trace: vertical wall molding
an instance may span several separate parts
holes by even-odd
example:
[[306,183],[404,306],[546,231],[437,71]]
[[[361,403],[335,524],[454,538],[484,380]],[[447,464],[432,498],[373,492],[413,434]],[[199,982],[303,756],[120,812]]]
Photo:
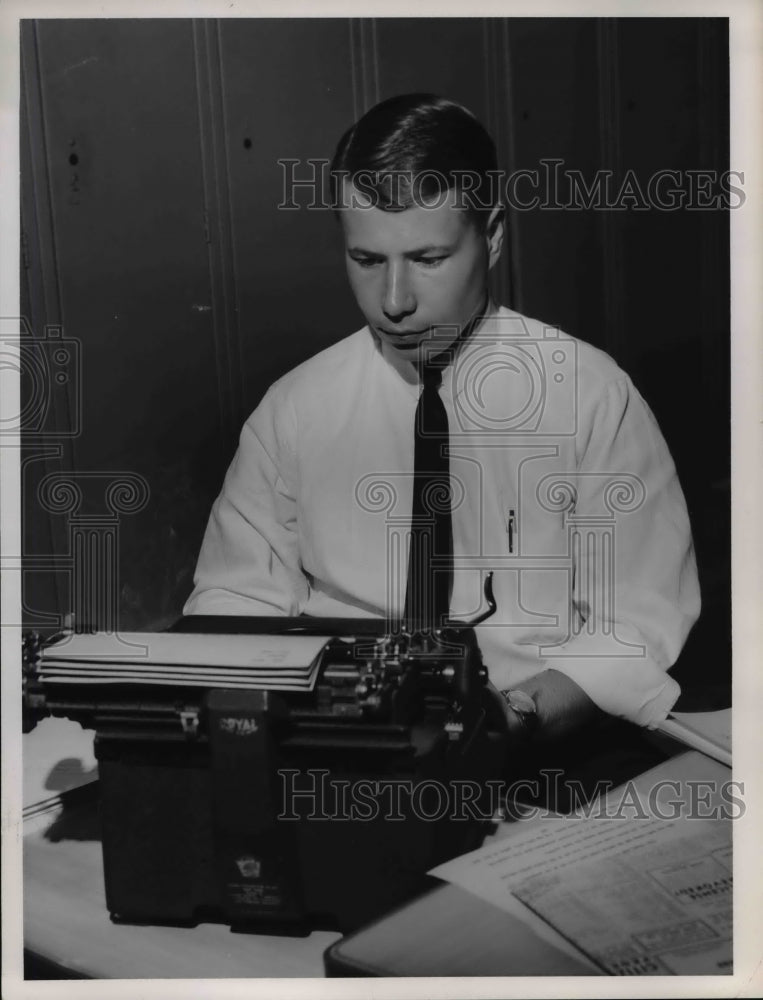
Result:
[[357,121],[360,117],[380,100],[379,64],[376,19],[372,18],[350,18],[349,22],[354,121]]
[[[21,98],[26,113],[21,118],[26,125],[25,134],[20,135],[20,142],[24,144],[29,166],[21,207],[25,253],[22,262],[34,276],[39,275],[39,281],[29,281],[30,324],[34,337],[41,340],[49,327],[60,328],[64,336],[71,336],[74,332],[66,329],[62,296],[57,235],[55,220],[55,201],[46,118],[41,49],[38,22],[26,25],[22,35],[21,56]],[[72,427],[75,403],[70,394],[71,386],[69,382],[66,393],[56,392],[51,394],[56,429]],[[71,464],[74,459],[73,448],[70,441],[65,451]]]
[[49,158],[37,21],[24,23],[21,38],[21,70],[22,100],[26,107],[26,134],[20,138],[27,146],[31,171],[29,197],[21,203],[28,251],[35,261],[36,268],[41,276],[40,299],[31,301],[35,312],[34,333],[39,337],[45,324],[63,324],[63,312],[56,242]]
[[[20,210],[23,247],[21,264],[24,269],[30,315],[25,317],[35,341],[41,341],[50,327],[59,328],[66,337],[74,334],[65,327],[56,235],[52,173],[46,123],[39,25],[37,21],[22,21],[20,36],[21,107],[19,140],[22,181]],[[64,434],[57,440],[50,429],[43,439],[22,431],[21,483],[22,520],[29,525],[37,502],[34,486],[45,476],[62,468],[75,469],[74,441]],[[68,535],[62,519],[45,512],[39,515],[43,520],[52,552],[41,560],[50,562],[48,569],[55,567],[57,559],[67,553]],[[72,386],[69,382],[64,396],[60,389],[50,393],[54,429],[64,431],[73,425],[72,416],[76,405],[69,394]],[[59,573],[54,575],[58,618],[68,610],[69,594]],[[32,589],[33,570],[38,563],[32,558],[28,576],[22,576],[22,611],[25,622],[33,609],[27,607],[27,599]],[[26,527],[22,526],[22,556],[26,567],[29,554],[25,550]],[[51,386],[41,386],[42,392],[48,392]],[[75,373],[75,378],[82,378],[81,369]]]
[[217,373],[220,421],[224,439],[235,441],[243,419],[244,379],[239,321],[236,266],[233,242],[230,173],[228,154],[228,136],[219,23],[212,20],[193,20],[192,26],[203,192],[204,229],[207,246],[212,304],[212,323]]
[[[496,143],[499,169],[507,171],[509,175],[516,169],[516,148],[514,128],[514,94],[508,18],[483,18],[483,49],[486,114],[485,124]],[[507,206],[505,216],[505,234],[503,255],[493,277],[494,291],[500,303],[522,311],[522,293],[519,268],[520,236],[518,213]],[[501,191],[505,191],[505,178],[502,174],[499,184]]]
[[[618,21],[613,18],[600,18],[597,25],[598,83],[601,168],[613,172],[615,189],[622,176],[620,73]],[[625,287],[623,235],[623,213],[608,208],[598,212],[602,244],[604,315],[604,348],[619,362],[627,364],[626,352],[627,348],[624,317]]]

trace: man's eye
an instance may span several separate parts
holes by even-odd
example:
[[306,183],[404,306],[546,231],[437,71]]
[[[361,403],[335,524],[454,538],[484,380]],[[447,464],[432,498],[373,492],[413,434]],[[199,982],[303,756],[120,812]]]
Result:
[[424,257],[416,258],[416,262],[428,267],[436,267],[447,259],[447,256],[440,256],[436,257]]
[[355,263],[364,268],[369,268],[374,266],[380,263],[379,259],[373,258],[358,258],[356,257],[351,259],[353,259]]

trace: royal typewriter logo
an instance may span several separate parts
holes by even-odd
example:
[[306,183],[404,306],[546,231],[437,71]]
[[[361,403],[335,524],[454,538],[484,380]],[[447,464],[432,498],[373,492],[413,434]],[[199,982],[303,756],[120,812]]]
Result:
[[242,877],[255,879],[260,877],[261,871],[261,864],[260,860],[252,856],[244,856],[236,859],[236,864]]
[[255,718],[224,717],[220,721],[219,725],[222,730],[227,733],[240,736],[248,736],[258,732],[258,725]]

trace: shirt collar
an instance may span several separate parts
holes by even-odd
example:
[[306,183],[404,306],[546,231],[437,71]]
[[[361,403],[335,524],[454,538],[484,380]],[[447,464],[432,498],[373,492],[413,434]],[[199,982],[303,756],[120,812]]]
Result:
[[[479,335],[484,333],[486,327],[490,325],[498,314],[500,309],[490,297],[485,314],[471,332],[469,336],[458,344],[448,363],[443,367],[441,393],[446,397],[457,398],[464,386],[457,386],[455,375],[457,368],[456,362],[462,360],[479,340]],[[370,332],[378,352],[384,360],[410,389],[411,395],[418,396],[422,384],[418,370],[414,363],[402,357],[391,347],[377,337],[369,327]]]

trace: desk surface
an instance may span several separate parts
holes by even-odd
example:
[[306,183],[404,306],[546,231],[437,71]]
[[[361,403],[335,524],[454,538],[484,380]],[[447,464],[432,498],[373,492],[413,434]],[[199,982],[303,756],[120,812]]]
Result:
[[[71,805],[64,812],[33,815],[24,825],[24,946],[35,957],[91,978],[218,978],[319,977],[324,975],[323,951],[341,936],[335,932],[317,931],[304,938],[232,933],[227,925],[207,923],[191,928],[118,925],[111,922],[106,906],[101,845],[96,813],[95,785],[67,793]],[[24,803],[53,803],[54,793],[75,787],[94,777],[93,734],[67,719],[47,718],[23,738]]]
[[[219,978],[319,977],[323,975],[323,951],[341,935],[325,931],[317,931],[304,938],[232,933],[227,925],[205,924],[190,928],[119,925],[112,923],[106,909],[100,841],[64,839],[52,843],[41,829],[24,837],[24,946],[36,955],[91,978]],[[92,805],[81,806],[85,823],[87,809],[92,816]]]
[[[100,842],[90,838],[95,830],[94,802],[78,805],[65,820],[69,833],[61,840],[48,840],[50,827],[38,829],[24,837],[24,946],[34,955],[63,968],[93,978],[281,978],[320,977],[324,975],[323,951],[341,938],[338,933],[315,931],[305,938],[232,933],[225,924],[202,924],[193,928],[122,925],[111,923],[106,907]],[[488,928],[479,962],[482,975],[584,975],[596,971],[585,958],[576,959],[537,934],[532,926],[483,902],[456,886],[446,885],[422,897],[418,907],[401,908],[391,931],[382,935],[386,945],[377,957],[383,967],[387,953],[406,956],[398,975],[427,976],[440,969],[442,975],[474,975],[474,947],[459,947],[459,922],[470,923],[470,941],[477,926]],[[427,928],[428,947],[401,949],[400,942],[413,940],[423,919]]]
[[[232,933],[226,924],[202,924],[194,928],[118,925],[111,922],[106,908],[100,840],[93,802],[83,788],[78,794],[83,800],[52,824],[39,815],[24,839],[24,941],[29,953],[90,978],[257,978],[320,977],[324,975],[323,952],[341,937],[337,932],[316,931],[304,938]],[[443,886],[435,906],[449,925],[448,940],[456,941],[460,928],[451,926],[466,907],[507,925],[499,953],[483,956],[488,967],[480,963],[482,975],[523,975],[554,974],[551,966],[558,966],[557,974],[590,974],[591,969],[562,953],[529,926],[475,899],[455,886]],[[398,975],[436,975],[443,962],[430,953],[426,962],[396,971]],[[445,975],[467,975],[469,969],[455,967]],[[412,952],[409,930],[404,933],[405,951]],[[447,949],[450,959],[456,952],[452,945]],[[469,920],[483,919],[475,912]]]

